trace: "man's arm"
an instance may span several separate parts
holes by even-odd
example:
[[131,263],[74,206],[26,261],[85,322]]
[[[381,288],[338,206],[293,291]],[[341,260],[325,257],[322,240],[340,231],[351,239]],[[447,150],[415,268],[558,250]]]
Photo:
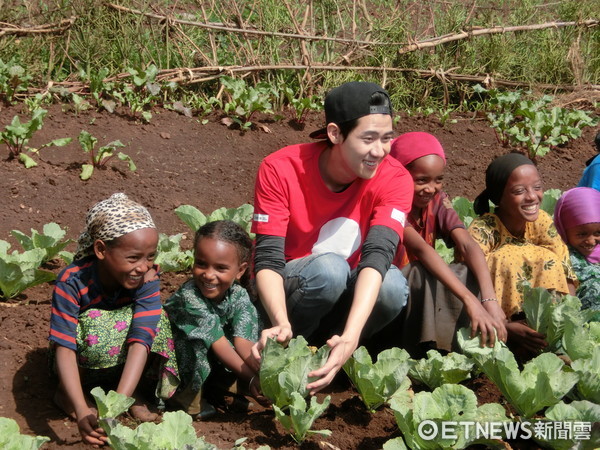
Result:
[[326,342],[332,349],[325,365],[308,376],[320,378],[306,387],[313,393],[329,385],[335,376],[356,349],[363,329],[371,314],[378,297],[383,280],[391,264],[400,238],[395,231],[387,227],[379,225],[370,229],[362,248],[361,261],[358,268],[358,274],[351,307],[342,336],[335,335]]
[[335,376],[357,348],[362,331],[372,311],[378,296],[383,279],[378,271],[370,267],[366,267],[358,273],[352,304],[344,330],[341,336],[335,335],[326,342],[332,349],[325,365],[309,374],[310,377],[320,378],[307,386],[312,395],[331,383]]
[[281,237],[266,235],[258,235],[255,256],[256,286],[258,295],[269,317],[272,327],[262,331],[260,339],[252,348],[252,354],[260,362],[260,354],[265,345],[268,338],[274,338],[283,343],[289,341],[293,335],[287,313],[285,293],[282,273],[285,267],[285,261],[283,252],[285,239]]

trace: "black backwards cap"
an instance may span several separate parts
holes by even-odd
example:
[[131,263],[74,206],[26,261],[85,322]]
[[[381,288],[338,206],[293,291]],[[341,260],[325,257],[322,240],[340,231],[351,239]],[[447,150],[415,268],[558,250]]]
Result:
[[[374,83],[354,81],[345,83],[333,89],[326,95],[324,104],[326,124],[333,123],[340,124],[372,114],[383,114],[392,115],[391,103],[388,92],[380,86]],[[377,92],[384,94],[388,101],[386,105],[370,105],[371,96]],[[309,136],[314,139],[323,139],[327,137],[326,126],[311,133]]]

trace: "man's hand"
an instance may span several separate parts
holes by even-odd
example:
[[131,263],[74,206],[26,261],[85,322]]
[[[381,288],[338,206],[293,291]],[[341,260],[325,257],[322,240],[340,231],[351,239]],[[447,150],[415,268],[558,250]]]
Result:
[[290,323],[287,324],[266,329],[262,331],[261,336],[258,342],[252,346],[252,355],[257,361],[261,362],[261,353],[265,346],[268,339],[272,338],[276,339],[278,343],[286,344],[293,336]]
[[101,446],[106,444],[107,438],[103,429],[98,426],[96,414],[90,409],[84,411],[80,414],[77,414],[77,425],[83,441],[94,446]]
[[319,379],[307,385],[307,388],[312,395],[329,385],[333,380],[335,376],[357,348],[358,342],[349,339],[342,336],[335,335],[326,342],[331,349],[327,362],[324,366],[308,374],[309,377],[318,377]]

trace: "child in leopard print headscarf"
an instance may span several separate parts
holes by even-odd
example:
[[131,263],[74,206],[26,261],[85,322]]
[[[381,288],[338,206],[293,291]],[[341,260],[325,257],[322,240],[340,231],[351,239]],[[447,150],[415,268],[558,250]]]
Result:
[[130,410],[135,417],[143,421],[154,421],[158,416],[150,411],[139,395],[140,381],[149,375],[148,367],[159,368],[154,374],[156,386],[155,394],[158,399],[170,398],[178,385],[178,375],[171,329],[161,306],[158,267],[152,263],[157,253],[158,233],[147,209],[128,198],[125,194],[117,193],[93,206],[86,215],[86,227],[80,236],[74,262],[59,274],[53,293],[50,332],[51,360],[60,380],[54,401],[76,420],[83,440],[92,445],[103,445],[107,438],[97,423],[97,413],[88,403],[86,393],[95,386],[102,385],[128,396],[134,396],[137,401]]

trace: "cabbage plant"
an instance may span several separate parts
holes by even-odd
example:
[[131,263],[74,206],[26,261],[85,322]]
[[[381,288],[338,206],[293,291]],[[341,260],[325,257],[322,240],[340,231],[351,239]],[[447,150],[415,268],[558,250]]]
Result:
[[393,348],[382,351],[374,364],[366,347],[360,346],[342,367],[357,390],[364,404],[370,412],[374,412],[385,403],[399,390],[407,390],[410,386],[410,381],[407,377],[410,355],[403,349]]
[[486,347],[482,349],[478,337],[470,338],[470,329],[463,328],[459,331],[458,340],[459,344],[465,353],[474,360],[477,365],[496,385],[505,397],[522,417],[529,418],[544,408],[558,403],[575,385],[578,381],[579,377],[572,369],[564,364],[563,360],[553,353],[543,353],[525,364],[521,372],[513,354],[502,341],[497,340],[493,348]]
[[413,380],[426,385],[432,390],[444,384],[457,384],[465,380],[470,378],[474,366],[474,362],[466,356],[459,353],[452,352],[443,356],[436,350],[428,350],[427,357],[419,360],[410,359],[409,377]]
[[[559,439],[551,435],[545,436],[541,433],[537,435],[533,433],[533,439],[546,448],[558,450],[576,449],[579,450],[594,450],[600,448],[600,427],[597,426],[600,422],[600,405],[585,400],[583,401],[575,401],[567,405],[562,401],[547,409],[545,413],[545,419],[536,422],[533,426],[539,426],[543,431],[544,427],[544,422],[550,422],[550,430],[554,424],[562,423],[565,433],[562,434]],[[580,425],[585,424],[589,426],[588,433],[583,430],[578,431],[574,426],[575,422]],[[565,427],[567,423],[571,424],[569,428]]]
[[406,448],[404,441],[410,449],[447,449],[451,448],[462,449],[475,444],[486,444],[489,448],[500,441],[478,438],[472,427],[470,433],[461,427],[456,427],[453,437],[445,436],[441,433],[433,434],[423,428],[423,423],[430,423],[437,431],[441,430],[443,422],[460,422],[496,423],[508,421],[504,408],[496,403],[488,403],[478,407],[475,393],[463,385],[446,384],[437,388],[432,392],[423,391],[415,394],[412,390],[399,391],[390,401],[390,406],[393,411],[402,436],[388,441],[383,448],[387,450]]
[[45,443],[50,441],[50,437],[40,436],[34,436],[24,435],[20,433],[20,429],[16,421],[10,418],[0,417],[0,447],[4,450],[35,450],[40,448]]
[[149,450],[153,449],[172,450],[184,449],[205,450],[216,450],[216,446],[208,443],[202,438],[198,438],[194,429],[191,416],[182,411],[166,412],[162,417],[162,422],[158,424],[151,422],[143,423],[133,429],[122,424],[115,418],[129,409],[135,400],[131,398],[113,391],[106,393],[99,386],[90,391],[96,401],[99,415],[99,424],[107,434],[108,442],[111,447],[116,450]]

